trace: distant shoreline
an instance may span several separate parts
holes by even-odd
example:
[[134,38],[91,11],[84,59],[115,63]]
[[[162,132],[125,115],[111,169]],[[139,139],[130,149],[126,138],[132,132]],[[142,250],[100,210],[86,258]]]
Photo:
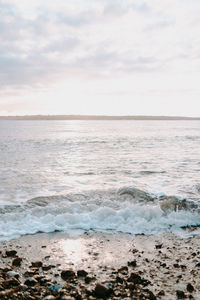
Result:
[[171,116],[146,116],[142,115],[124,116],[120,116],[100,115],[26,115],[22,116],[0,116],[0,120],[170,120],[168,121],[173,120],[171,121],[178,120],[200,120],[200,117],[191,117]]

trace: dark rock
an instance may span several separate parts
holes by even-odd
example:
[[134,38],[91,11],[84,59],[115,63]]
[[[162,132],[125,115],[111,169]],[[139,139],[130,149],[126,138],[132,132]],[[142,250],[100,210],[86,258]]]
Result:
[[164,290],[160,290],[162,291],[159,291],[158,296],[164,296],[165,294]]
[[16,256],[17,252],[18,251],[12,250],[7,250],[6,253],[7,258],[8,257],[12,257]]
[[155,246],[156,249],[161,249],[163,245],[164,244],[158,244],[156,245]]
[[196,267],[200,267],[200,262],[196,264]]
[[35,261],[37,262],[32,262],[32,266],[30,266],[34,268],[38,268],[42,267],[43,263],[40,261]]
[[179,266],[183,269],[186,269],[188,267],[185,265],[181,265]]
[[35,279],[36,281],[37,279],[37,283],[38,281],[41,286],[45,286],[50,280],[51,279],[44,277],[46,276],[42,276],[39,275],[34,277]]
[[80,277],[86,277],[88,274],[89,273],[84,270],[78,270],[77,272],[77,276]]
[[116,278],[116,282],[119,282],[117,283],[123,284],[124,281],[121,277],[117,276]]
[[9,289],[13,287],[19,286],[20,284],[20,283],[14,276],[13,278],[6,280],[2,283],[2,284],[5,289]]
[[64,280],[70,280],[75,278],[75,272],[73,270],[69,269],[70,270],[63,270],[61,273],[61,278]]
[[22,258],[18,257],[16,258],[12,261],[12,265],[17,267],[21,266]]
[[143,290],[147,293],[148,297],[149,300],[157,300],[157,298],[153,293],[153,292],[148,289]]
[[26,285],[30,287],[32,287],[36,285],[37,284],[37,280],[36,280],[33,278],[29,278],[23,283]]
[[128,262],[128,266],[135,267],[136,267],[137,263],[136,264],[136,260],[132,260],[134,261]]
[[101,284],[97,283],[94,291],[94,296],[96,296],[98,298],[103,298],[103,299],[107,298],[110,294],[110,290],[105,286]]
[[165,268],[166,267],[166,263],[161,263],[160,266]]
[[51,269],[52,268],[51,265],[43,265],[42,268],[43,271],[47,271]]
[[177,290],[176,293],[178,299],[185,299],[186,297],[185,293],[183,291],[179,290]]
[[134,254],[138,252],[138,250],[137,249],[133,249],[132,252]]
[[194,291],[194,288],[192,284],[188,283],[187,286],[187,290],[190,294],[191,293]]
[[86,276],[85,279],[85,283],[88,284],[95,280],[96,280],[96,278],[88,276]]
[[31,277],[39,273],[37,272],[39,271],[35,270],[32,271],[29,270],[27,271],[23,274],[25,278],[26,277]]
[[173,265],[175,268],[179,268],[180,267],[179,264],[177,264],[177,263]]
[[131,290],[132,290],[132,291],[136,289],[136,285],[134,283],[130,283],[126,286]]
[[131,273],[130,277],[128,278],[128,282],[132,282],[136,284],[141,283],[141,279],[142,280],[140,276],[141,275],[139,275],[135,273]]

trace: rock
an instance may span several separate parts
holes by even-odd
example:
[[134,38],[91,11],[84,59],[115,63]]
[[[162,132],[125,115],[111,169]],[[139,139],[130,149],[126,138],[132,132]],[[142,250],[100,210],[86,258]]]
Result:
[[200,262],[196,264],[196,267],[200,267]]
[[42,268],[43,271],[47,271],[51,269],[51,265],[43,265]]
[[86,276],[85,279],[85,283],[88,284],[97,279],[93,278],[95,277]]
[[136,267],[137,263],[136,264],[136,260],[132,260],[134,261],[128,262],[128,266],[135,267]]
[[77,272],[77,276],[80,277],[86,277],[88,274],[89,273],[84,270],[78,270]]
[[28,270],[23,274],[25,278],[26,277],[31,277],[37,274],[38,274],[37,270],[33,270],[33,271]]
[[190,294],[191,293],[194,291],[194,288],[192,284],[188,283],[187,286],[187,290]]
[[116,282],[119,282],[117,283],[123,284],[124,281],[121,277],[117,276],[116,278]]
[[165,294],[164,290],[160,290],[162,291],[159,291],[158,296],[164,296]]
[[12,250],[7,250],[6,253],[7,258],[8,257],[12,257],[16,256],[17,252],[18,251]]
[[128,272],[128,267],[126,266],[124,266],[118,269],[119,274],[120,273],[126,275]]
[[156,245],[155,246],[156,249],[161,249],[163,245],[164,244],[158,244]]
[[40,261],[35,261],[37,262],[32,262],[32,266],[30,267],[38,268],[42,267],[43,263]]
[[176,293],[178,299],[185,299],[186,297],[185,293],[183,291],[179,290],[177,290]]
[[70,280],[75,278],[75,272],[73,270],[69,269],[70,270],[63,270],[61,273],[61,278],[64,280]]
[[37,284],[37,280],[36,280],[33,278],[29,278],[23,283],[26,285],[30,287],[32,287],[36,285]]
[[130,277],[128,278],[128,282],[132,282],[136,284],[141,283],[141,279],[142,280],[140,276],[141,275],[139,275],[135,273],[131,273]]
[[102,298],[104,299],[108,297],[110,293],[110,290],[105,286],[101,284],[97,283],[94,291],[94,295],[98,298]]
[[52,295],[49,295],[45,297],[44,300],[52,300],[56,298]]
[[19,278],[19,274],[16,272],[12,271],[8,271],[7,274],[8,276],[17,278],[18,279]]
[[21,266],[22,258],[18,257],[16,258],[12,261],[12,265],[17,267]]
[[2,283],[4,288],[9,289],[13,287],[19,286],[20,284],[18,280],[14,277],[13,278],[6,280]]
[[61,286],[59,285],[50,285],[49,287],[50,291],[59,291],[61,288]]

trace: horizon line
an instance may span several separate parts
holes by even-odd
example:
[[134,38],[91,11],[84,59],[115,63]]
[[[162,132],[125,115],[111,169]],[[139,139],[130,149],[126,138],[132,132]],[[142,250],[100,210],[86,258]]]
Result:
[[41,114],[36,114],[32,115],[0,115],[0,120],[200,120],[200,117],[177,116],[153,115],[98,115],[94,114],[90,115],[82,114],[67,114],[69,115],[58,114],[54,115],[50,114],[45,115]]

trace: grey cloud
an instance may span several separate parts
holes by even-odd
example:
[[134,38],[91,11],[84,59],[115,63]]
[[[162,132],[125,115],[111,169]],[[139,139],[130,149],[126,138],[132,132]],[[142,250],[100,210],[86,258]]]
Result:
[[[113,47],[113,41],[106,38],[104,41],[87,44],[87,36],[81,36],[80,29],[86,25],[91,27],[100,22],[108,21],[111,14],[116,17],[131,11],[136,11],[142,13],[148,12],[152,13],[146,2],[130,1],[125,2],[115,0],[103,1],[102,10],[98,14],[94,7],[92,10],[84,9],[75,14],[71,14],[66,11],[57,11],[55,14],[47,9],[42,8],[35,19],[27,19],[11,6],[5,5],[0,3],[0,13],[2,18],[0,22],[0,87],[17,86],[35,86],[48,83],[56,79],[60,76],[65,77],[76,75],[77,76],[97,77],[128,73],[153,71],[162,69],[165,63],[169,63],[172,58],[169,58],[167,62],[158,57],[153,57],[153,50],[150,55],[140,54],[140,44],[135,50],[134,41],[131,49],[127,50],[123,47]],[[164,15],[156,18],[154,22],[148,26],[152,30],[173,25],[174,20]],[[10,17],[10,21],[6,21],[6,17]],[[55,31],[50,28],[54,27]]]

